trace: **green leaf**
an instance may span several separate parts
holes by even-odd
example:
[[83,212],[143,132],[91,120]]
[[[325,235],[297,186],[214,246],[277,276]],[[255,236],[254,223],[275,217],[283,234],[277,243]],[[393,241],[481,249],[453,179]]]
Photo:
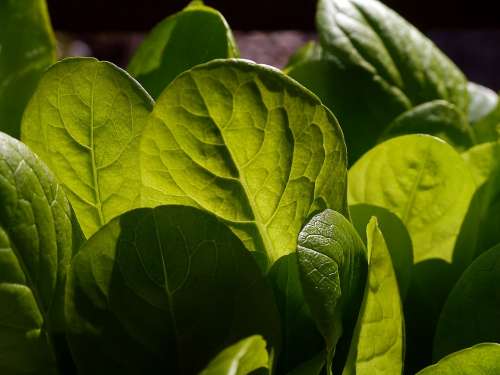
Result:
[[347,362],[342,375],[356,374],[361,375],[369,375],[375,372],[390,375],[402,374],[403,370],[404,350],[404,326],[403,313],[396,276],[384,237],[378,226],[377,219],[373,217],[366,228],[366,233],[368,246],[369,262],[367,281],[365,292]]
[[[320,60],[311,60],[296,64],[288,70],[288,74],[293,78],[315,93],[321,100],[338,118],[343,130],[349,153],[349,163],[356,161],[364,152],[373,147],[383,131],[397,116],[411,108],[411,104],[403,95],[390,91],[380,80],[374,80],[371,73],[353,66],[346,66],[324,58]],[[367,99],[360,100],[360,94]]]
[[25,145],[5,134],[0,133],[0,341],[0,374],[57,374],[56,351],[52,337],[63,329],[62,310],[62,299],[66,270],[69,264],[72,250],[70,208],[63,191],[47,168]]
[[470,149],[462,155],[471,168],[478,187],[476,193],[477,199],[479,202],[480,218],[473,224],[479,227],[477,253],[481,253],[500,242],[500,143],[485,143],[476,146]]
[[21,1],[5,0],[0,2],[0,23],[1,27],[0,36],[0,130],[16,137],[20,136],[21,118],[26,106],[36,87],[38,81],[47,67],[56,61],[56,42],[51,26],[45,0],[27,0]]
[[494,91],[484,86],[472,82],[468,82],[468,90],[470,101],[468,117],[470,123],[474,124],[481,120],[494,110],[498,103],[499,103],[498,96]]
[[405,226],[399,217],[388,210],[384,208],[366,204],[356,204],[349,207],[352,222],[358,233],[366,245],[367,243],[367,233],[366,228],[372,216],[377,218],[378,226],[383,235],[390,253],[393,267],[395,271],[402,300],[405,299],[411,280],[413,261],[413,248],[410,236]]
[[398,216],[406,226],[412,239],[414,250],[414,262],[418,263],[428,259],[441,259],[451,263],[453,259],[453,251],[461,225],[467,211],[475,186],[474,180],[468,167],[457,152],[449,145],[435,137],[424,135],[408,135],[391,139],[377,146],[364,155],[349,171],[349,185],[348,198],[350,204],[365,203],[386,208]]
[[353,227],[340,213],[332,210],[326,210],[311,219],[302,230],[299,235],[297,251],[299,270],[305,298],[318,327],[326,342],[327,356],[327,372],[331,375],[331,366],[337,343],[342,335],[349,335],[352,331],[360,304],[365,283],[367,263],[365,246]]
[[[467,81],[457,67],[428,39],[398,15],[377,0],[319,0],[316,21],[321,45],[328,60],[330,75],[323,75],[323,80],[333,86],[330,91],[337,91],[330,97],[332,101],[330,107],[338,117],[344,131],[351,160],[355,160],[372,146],[392,120],[405,111],[426,102],[442,99],[454,104],[461,113],[468,113],[468,104]],[[370,118],[368,113],[379,112],[375,117]]]
[[330,207],[346,214],[346,151],[341,130],[333,115],[311,93],[276,69],[242,60],[219,60],[195,68],[179,76],[160,96],[145,130],[141,144],[141,163],[143,167],[143,203],[154,206],[160,204],[180,204],[196,206],[211,212],[226,222],[245,243],[248,248],[267,255],[271,262],[295,250],[298,232],[311,214]]
[[434,358],[439,359],[448,354],[481,342],[500,342],[500,322],[498,318],[498,311],[500,311],[500,295],[497,290],[500,282],[500,245],[497,245],[480,256],[468,267],[454,287],[447,300],[442,311],[437,328],[434,343]]
[[469,125],[465,116],[454,105],[443,100],[435,100],[417,106],[397,117],[387,128],[380,138],[383,140],[400,135],[415,133],[422,133],[436,136],[444,140],[458,149],[466,149],[472,146],[474,142],[474,134],[472,129]]
[[500,344],[494,343],[482,343],[471,347],[451,354],[440,361],[436,364],[428,367],[418,373],[417,375],[454,375],[458,374],[463,375],[497,375],[500,371]]
[[287,71],[293,70],[294,67],[299,65],[308,61],[313,61],[321,59],[322,54],[322,50],[320,45],[315,41],[309,41],[302,46],[294,52],[287,63],[286,67],[284,68],[284,72],[289,72]]
[[251,335],[261,334],[275,353],[279,350],[279,318],[271,288],[266,282],[251,254],[227,226],[210,214],[191,207],[177,206],[162,206],[154,209],[145,208],[126,213],[108,223],[86,242],[75,257],[69,273],[66,297],[66,310],[71,348],[80,374],[103,374],[116,373],[125,374],[176,373],[188,375],[198,373],[223,348]]
[[235,40],[229,27],[222,14],[212,8],[203,5],[201,2],[193,2],[182,11],[167,18],[158,24],[145,39],[137,50],[128,67],[128,71],[135,76],[154,98],[158,97],[165,87],[178,75],[196,65],[220,58],[238,57],[238,53]]
[[316,20],[322,48],[345,65],[352,65],[371,73],[373,79],[382,81],[389,90],[404,96],[415,106],[432,100],[443,99],[453,104],[464,113],[468,113],[468,104],[467,81],[457,67],[426,37],[392,10],[376,0],[319,0]]
[[500,102],[497,102],[497,106],[485,116],[478,121],[478,122],[474,124],[474,130],[478,143],[495,142],[500,139]]
[[269,357],[266,348],[266,341],[260,336],[252,336],[242,340],[225,349],[214,358],[199,375],[246,375],[260,368],[268,368]]
[[100,62],[91,58],[70,58],[62,61],[51,67],[42,79],[24,115],[22,127],[22,139],[54,172],[65,188],[84,234],[88,238],[103,225],[116,216],[134,207],[139,199],[141,180],[138,151],[139,140],[153,103],[150,97],[127,73],[108,62]]
[[277,371],[280,373],[286,373],[300,364],[310,359],[317,353],[324,349],[324,342],[316,327],[304,298],[299,272],[296,253],[292,253],[282,257],[275,262],[269,271],[268,277],[272,285],[278,309],[280,313],[281,328],[283,339],[282,349],[279,358]]
[[325,362],[326,360],[324,351],[322,351],[308,361],[304,362],[296,368],[291,371],[286,375],[321,375],[322,371],[325,366]]
[[377,146],[364,155],[349,171],[349,187],[348,198],[350,204],[364,203],[385,208],[398,216],[406,226],[412,240],[414,265],[412,272],[412,280],[405,303],[405,314],[409,348],[407,361],[410,371],[420,368],[431,359],[431,344],[434,333],[434,328],[446,297],[459,276],[475,257],[475,242],[460,241],[462,228],[467,222],[468,213],[476,187],[470,169],[458,153],[449,145],[435,137],[424,135],[407,135],[391,139]]

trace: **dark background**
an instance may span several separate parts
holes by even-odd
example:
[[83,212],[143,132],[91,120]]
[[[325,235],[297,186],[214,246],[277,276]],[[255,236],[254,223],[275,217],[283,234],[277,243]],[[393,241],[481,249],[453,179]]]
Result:
[[[57,29],[82,32],[110,30],[115,31],[131,31],[148,30],[165,16],[182,9],[189,1],[169,0],[48,0],[54,24]],[[272,30],[295,29],[310,31],[314,29],[314,16],[316,0],[206,0],[205,3],[221,11],[235,30]],[[500,14],[498,10],[498,0],[455,1],[449,0],[385,0],[384,3],[395,10],[421,29],[438,28],[464,28],[471,29],[500,27]]]
[[[448,54],[470,79],[488,86],[496,90],[500,90],[500,18],[496,0],[459,1],[443,0],[383,0],[384,3],[395,10],[434,40],[438,46]],[[121,65],[125,64],[130,54],[141,39],[141,34],[151,29],[155,24],[168,15],[180,10],[187,5],[188,1],[164,0],[48,0],[49,9],[55,29],[85,42],[96,57],[111,60]],[[205,0],[206,4],[214,7],[221,11],[236,34],[243,56],[281,67],[291,51],[297,47],[297,43],[314,37],[314,17],[316,0]],[[281,34],[274,33],[280,30],[296,30],[302,37],[283,38]],[[254,44],[261,43],[259,54],[248,52],[260,48]],[[266,52],[277,57],[260,58]],[[273,40],[266,39],[261,32],[271,32],[266,34]],[[261,31],[256,38],[252,31]],[[277,48],[273,43],[281,44]],[[278,52],[283,56],[275,56]]]

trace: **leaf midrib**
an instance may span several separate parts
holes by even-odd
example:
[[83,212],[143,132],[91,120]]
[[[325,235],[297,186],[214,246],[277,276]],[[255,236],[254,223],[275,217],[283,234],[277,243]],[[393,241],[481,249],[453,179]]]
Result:
[[98,214],[99,222],[99,227],[102,227],[105,223],[104,216],[102,210],[102,206],[100,189],[98,173],[95,156],[94,133],[94,104],[95,84],[98,72],[100,65],[96,63],[96,67],[94,72],[94,76],[92,80],[91,91],[91,97],[90,110],[91,114],[90,133],[90,147],[89,147],[91,158],[92,175],[93,179],[94,186],[95,204],[95,208]]
[[[206,109],[210,116],[214,121],[220,133],[222,140],[232,162],[238,173],[237,181],[240,183],[243,189],[254,218],[252,222],[256,226],[264,246],[264,249],[269,258],[272,263],[279,258],[280,254],[278,254],[267,231],[266,223],[264,221],[259,211],[251,198],[250,190],[243,175],[245,170],[241,171],[241,166],[236,163],[236,159],[224,135],[224,127],[219,125],[214,119],[216,118],[211,114],[209,105],[207,105],[205,98],[194,76],[191,77],[202,99]],[[230,123],[234,116],[234,94],[232,97],[233,103],[231,116],[227,122],[226,125]],[[278,210],[279,206],[275,209]]]

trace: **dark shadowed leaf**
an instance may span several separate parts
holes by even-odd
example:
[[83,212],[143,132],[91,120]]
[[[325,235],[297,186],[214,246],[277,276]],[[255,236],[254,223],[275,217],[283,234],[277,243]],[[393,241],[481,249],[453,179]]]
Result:
[[68,318],[69,339],[80,374],[106,374],[113,373],[130,374],[165,373],[194,374],[202,370],[212,358],[225,347],[251,335],[260,334],[266,339],[272,351],[279,352],[279,318],[271,288],[266,282],[252,256],[227,226],[209,214],[191,207],[177,206],[163,206],[153,209],[140,209],[126,213],[107,224],[85,243],[74,259],[68,279],[66,314]]

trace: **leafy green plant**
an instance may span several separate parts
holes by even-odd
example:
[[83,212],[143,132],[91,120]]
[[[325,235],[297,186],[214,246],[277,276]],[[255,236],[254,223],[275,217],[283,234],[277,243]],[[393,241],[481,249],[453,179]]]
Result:
[[[138,49],[126,72],[113,64],[91,58],[70,58],[57,62],[41,73],[53,61],[53,40],[44,3],[35,2],[18,14],[13,1],[2,6],[0,40],[12,41],[16,17],[26,11],[42,31],[26,41],[51,55],[26,64],[42,69],[30,78],[30,89],[15,97],[18,112],[3,112],[0,76],[0,125],[4,131],[21,128],[21,142],[0,132],[0,373],[9,375],[62,374],[304,375],[425,374],[497,374],[500,357],[498,270],[500,255],[498,97],[493,91],[468,81],[453,63],[414,27],[376,0],[319,0],[317,18],[319,41],[307,44],[293,55],[284,71],[237,58],[237,46],[223,15],[197,1],[157,25]],[[9,85],[24,82],[15,72],[26,63],[22,60],[6,73]],[[0,62],[18,59],[13,49]]]
[[0,130],[15,137],[19,137],[22,116],[24,109],[45,69],[55,62],[56,56],[56,43],[50,22],[45,0],[29,0],[19,1],[5,0],[0,3],[0,23],[1,27],[0,36]]

